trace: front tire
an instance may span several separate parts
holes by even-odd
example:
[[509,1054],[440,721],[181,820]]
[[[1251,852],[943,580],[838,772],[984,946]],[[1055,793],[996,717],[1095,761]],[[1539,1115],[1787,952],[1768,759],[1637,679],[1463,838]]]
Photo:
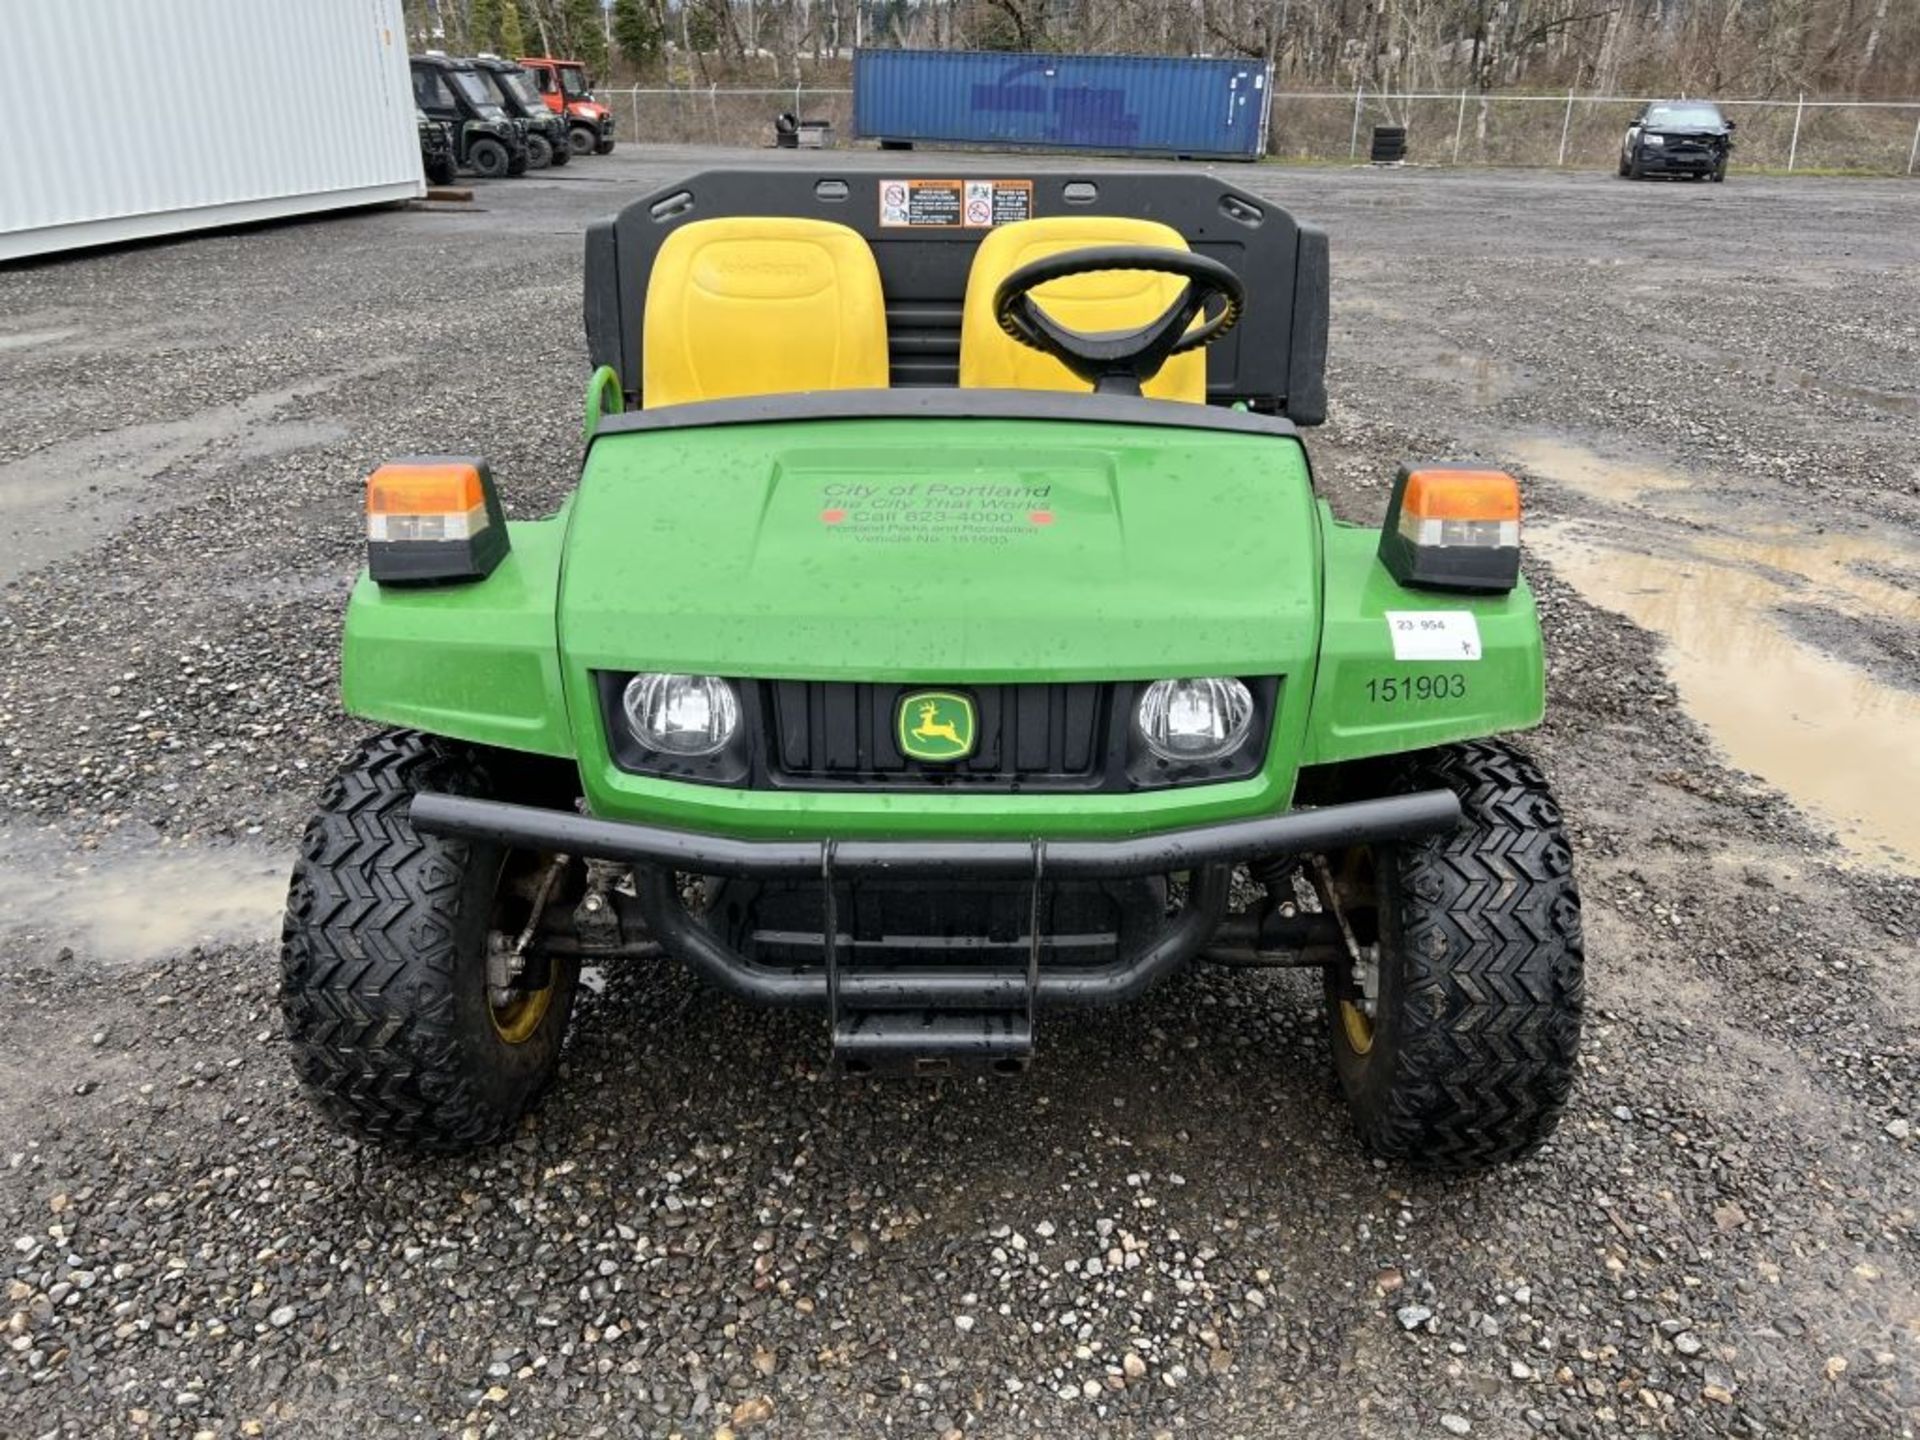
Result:
[[339,1127],[364,1138],[438,1152],[460,1151],[506,1137],[547,1087],[556,1071],[578,980],[578,961],[552,957],[541,985],[502,993],[488,989],[488,946],[518,933],[532,911],[523,886],[511,882],[540,860],[490,844],[420,835],[408,820],[412,798],[423,791],[485,796],[495,791],[482,765],[466,749],[412,732],[389,732],[371,739],[330,784],[304,835],[291,886],[283,935],[281,1002],[297,1075],[311,1101]]
[[506,147],[498,141],[490,138],[482,138],[472,143],[468,153],[468,166],[477,175],[484,178],[499,178],[509,173],[510,157]]
[[1570,1092],[1582,1021],[1584,956],[1579,899],[1560,813],[1539,770],[1520,753],[1502,743],[1474,742],[1412,756],[1403,777],[1407,789],[1449,788],[1460,796],[1464,822],[1452,834],[1350,853],[1342,867],[1352,888],[1341,887],[1357,940],[1378,956],[1373,997],[1345,964],[1329,968],[1326,987],[1335,1067],[1357,1130],[1373,1153],[1435,1170],[1464,1172],[1526,1156],[1552,1135]]
[[582,125],[574,125],[569,128],[568,143],[572,154],[577,156],[589,154],[594,151],[598,139],[596,132],[590,127]]
[[441,187],[453,185],[457,180],[457,168],[451,156],[441,156],[427,163],[425,170],[425,177],[429,184]]
[[553,148],[544,136],[530,135],[528,139],[527,169],[540,170],[548,168],[553,162]]

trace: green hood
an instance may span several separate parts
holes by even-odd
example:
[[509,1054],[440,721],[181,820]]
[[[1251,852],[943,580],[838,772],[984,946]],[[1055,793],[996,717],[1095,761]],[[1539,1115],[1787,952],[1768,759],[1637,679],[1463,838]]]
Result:
[[1302,449],[1294,438],[1061,421],[876,419],[778,423],[604,435],[595,442],[569,520],[557,625],[570,684],[592,669],[662,669],[749,677],[974,682],[1302,672],[1317,650],[1321,585],[1317,520]]
[[[363,574],[347,613],[342,692],[356,716],[575,762],[592,814],[736,835],[829,836],[1133,834],[1274,813],[1290,802],[1298,766],[1393,753],[1537,724],[1543,699],[1540,637],[1531,594],[1471,595],[1401,589],[1376,557],[1377,531],[1340,525],[1312,498],[1300,444],[1290,435],[1056,420],[915,417],[598,431],[577,493],[555,519],[511,522],[512,549],[480,584],[382,587]],[[948,686],[1224,674],[1281,679],[1265,768],[1247,779],[1116,793],[828,790],[739,787],[629,774],[609,754],[594,670],[667,669],[732,676]],[[1472,617],[1485,653],[1470,665],[1412,666],[1396,652],[1394,612],[1430,610]]]

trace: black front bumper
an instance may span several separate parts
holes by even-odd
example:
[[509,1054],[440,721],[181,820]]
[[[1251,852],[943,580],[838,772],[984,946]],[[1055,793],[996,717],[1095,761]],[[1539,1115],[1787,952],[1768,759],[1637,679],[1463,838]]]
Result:
[[1317,853],[1370,842],[1412,838],[1454,829],[1461,817],[1457,796],[1437,790],[1300,810],[1274,816],[1119,839],[1007,840],[745,840],[459,796],[422,793],[412,802],[412,824],[424,833],[481,839],[521,848],[644,865],[701,875],[764,877],[882,872],[897,875],[1086,879],[1165,874],[1272,856]]
[[[424,833],[631,864],[639,912],[660,945],[715,986],[757,1004],[816,1008],[830,1015],[835,1054],[851,1069],[948,1067],[958,1059],[1004,1070],[1024,1068],[1032,1048],[1033,1015],[1042,1008],[1114,1005],[1132,999],[1185,964],[1214,936],[1226,912],[1233,863],[1328,852],[1360,844],[1418,838],[1455,829],[1462,813],[1453,792],[1437,790],[1123,839],[939,840],[742,840],[459,796],[421,794],[412,802],[411,823]],[[913,963],[869,963],[856,957],[855,880],[889,883],[906,878],[1024,885],[1027,926],[1005,957],[985,964],[963,945],[935,949]],[[1095,966],[1046,963],[1053,944],[1043,933],[1043,888],[1051,884],[1117,881],[1183,873],[1190,876],[1184,902],[1140,940]],[[683,903],[676,874],[817,885],[819,963],[771,964],[745,953]]]
[[1644,174],[1672,174],[1705,175],[1713,173],[1722,161],[1722,154],[1716,150],[1688,147],[1675,152],[1667,149],[1643,147],[1639,153],[1639,165]]

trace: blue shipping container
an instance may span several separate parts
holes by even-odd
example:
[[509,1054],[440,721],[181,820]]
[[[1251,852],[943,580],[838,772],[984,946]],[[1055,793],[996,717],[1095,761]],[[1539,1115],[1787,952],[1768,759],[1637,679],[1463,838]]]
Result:
[[1252,159],[1264,153],[1270,88],[1264,63],[1227,59],[1065,55],[860,48],[854,68],[854,131],[858,136],[889,141],[922,141]]

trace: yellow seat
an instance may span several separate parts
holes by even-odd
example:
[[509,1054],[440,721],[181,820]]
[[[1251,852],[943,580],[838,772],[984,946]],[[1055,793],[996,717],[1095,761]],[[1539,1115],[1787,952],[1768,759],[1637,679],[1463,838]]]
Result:
[[802,218],[734,217],[689,222],[668,235],[653,264],[644,311],[642,395],[647,408],[730,397],[831,389],[884,388],[888,385],[887,333],[881,282],[871,251],[858,232],[838,224]]
[[[1124,244],[1188,250],[1180,233],[1160,222],[1122,217],[1076,216],[1023,220],[990,230],[981,241],[971,266],[963,308],[959,378],[960,386],[1091,392],[1092,387],[1055,358],[1021,344],[1003,332],[993,316],[994,294],[1002,279],[1025,264],[1062,252],[1086,247]],[[1187,282],[1177,277],[1138,271],[1116,271],[1068,277],[1033,290],[1035,302],[1061,324],[1086,332],[1129,330],[1149,324],[1176,301]],[[1142,390],[1148,397],[1206,403],[1206,359],[1202,350],[1170,358]]]

